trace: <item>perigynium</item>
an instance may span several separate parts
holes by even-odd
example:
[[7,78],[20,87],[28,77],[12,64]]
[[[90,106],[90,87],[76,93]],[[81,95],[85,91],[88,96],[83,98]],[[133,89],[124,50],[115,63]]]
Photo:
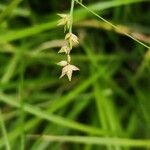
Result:
[[69,32],[69,33],[66,34],[65,39],[66,40],[67,40],[70,47],[71,49],[74,45],[75,46],[79,44],[79,38],[74,34]]
[[71,50],[71,48],[67,45],[63,45],[65,46],[62,46],[60,50],[59,49],[58,53],[64,53],[69,54]]

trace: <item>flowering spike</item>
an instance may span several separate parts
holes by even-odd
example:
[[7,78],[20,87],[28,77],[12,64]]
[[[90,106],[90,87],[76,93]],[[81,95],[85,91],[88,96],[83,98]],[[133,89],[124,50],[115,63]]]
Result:
[[64,32],[68,29],[70,28],[71,23],[71,19],[70,15],[66,14],[59,14],[57,15],[61,17],[61,18],[58,22],[58,24],[56,25],[61,26],[63,25],[64,27]]
[[[78,71],[79,69],[79,68],[75,66],[70,64],[71,60],[70,52],[71,52],[73,46],[75,46],[79,44],[79,40],[77,36],[76,35],[72,33],[73,16],[73,14],[74,4],[75,0],[72,0],[70,12],[69,16],[68,14],[58,14],[59,18],[60,16],[61,18],[58,22],[58,26],[63,25],[64,27],[64,33],[67,30],[69,30],[69,34],[68,32],[65,37],[66,43],[65,45],[61,47],[61,49],[57,52],[60,53],[65,53],[67,57],[66,60],[61,61],[58,63],[56,64],[63,67],[62,70],[62,72],[60,78],[61,78],[66,75],[68,78],[70,82],[72,78],[73,71]],[[75,2],[82,2],[82,0],[78,0]]]
[[65,40],[67,40],[69,44],[69,45],[71,49],[74,45],[75,46],[79,44],[79,40],[77,36],[75,34],[71,33],[67,33],[65,37]]
[[66,46],[62,46],[60,50],[59,49],[58,53],[64,53],[69,54],[71,50],[68,46],[69,45],[64,45]]
[[71,80],[73,71],[79,71],[80,69],[73,65],[69,64],[67,64],[67,65],[63,67],[61,76],[60,77],[61,79],[64,75],[68,75],[67,76],[70,82]]

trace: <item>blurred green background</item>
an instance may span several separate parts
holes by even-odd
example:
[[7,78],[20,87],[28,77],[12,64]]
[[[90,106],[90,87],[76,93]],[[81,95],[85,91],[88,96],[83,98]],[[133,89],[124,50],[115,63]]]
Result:
[[[150,50],[132,39],[122,34],[122,31],[128,33],[134,38],[139,40],[147,45],[150,44],[150,0],[83,0],[83,4],[93,11],[100,15],[117,26],[118,30],[114,29],[108,24],[96,17],[78,4],[75,5],[73,31],[80,38],[80,45],[74,48],[71,53],[72,63],[80,68],[80,72],[75,72],[70,83],[66,77],[59,79],[61,68],[55,64],[65,57],[57,53],[63,43],[64,36],[63,27],[58,27],[56,22],[60,19],[56,14],[69,12],[71,1],[67,0],[0,0],[0,112],[0,150],[6,150],[83,150],[149,150],[150,146],[150,142],[145,140],[150,139]],[[80,144],[80,138],[75,136],[87,137],[86,141]],[[120,144],[120,140],[125,138],[127,140],[124,144]],[[100,138],[93,141],[89,137],[97,137]],[[52,136],[59,135],[58,139]],[[46,137],[41,137],[41,135],[49,135]],[[73,141],[70,143],[66,138],[67,138]],[[129,140],[135,139],[135,143]],[[139,143],[136,139],[142,139]],[[117,139],[113,142],[113,138]],[[96,142],[100,144],[92,144]],[[134,147],[130,147],[133,143]]]

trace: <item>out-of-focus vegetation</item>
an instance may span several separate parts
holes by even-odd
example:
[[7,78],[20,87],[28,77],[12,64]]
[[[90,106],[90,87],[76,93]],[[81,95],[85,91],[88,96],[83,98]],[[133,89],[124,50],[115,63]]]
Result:
[[[80,45],[72,50],[72,62],[80,67],[80,72],[75,73],[70,83],[67,78],[59,79],[61,69],[55,64],[63,59],[64,55],[58,55],[58,51],[62,45],[64,36],[63,28],[56,25],[59,18],[56,14],[69,12],[70,8],[70,0],[63,1],[59,0],[1,0],[0,3],[0,113],[0,149],[15,150],[116,150],[146,150],[150,149],[150,51],[148,48],[150,44],[150,0],[83,0],[83,4],[96,13],[116,25],[117,29],[115,29],[89,12],[79,4],[75,5],[73,32],[80,37]],[[134,38],[144,43],[142,44],[122,34],[123,31]],[[143,44],[148,45],[146,48]]]

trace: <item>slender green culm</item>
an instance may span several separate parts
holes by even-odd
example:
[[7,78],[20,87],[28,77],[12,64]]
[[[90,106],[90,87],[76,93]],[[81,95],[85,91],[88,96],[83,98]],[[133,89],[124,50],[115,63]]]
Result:
[[[115,29],[119,31],[120,29],[116,26],[110,22],[99,15],[95,12],[91,10],[83,4],[81,3],[77,0],[74,0],[84,8],[97,17],[103,21],[111,26]],[[150,46],[147,45],[135,38],[129,34],[123,31],[121,31],[121,33],[127,36],[135,41],[146,48],[150,49]]]
[[69,32],[72,33],[72,29],[73,21],[73,13],[75,1],[73,0],[71,2],[71,4],[70,15],[71,21],[70,25]]

